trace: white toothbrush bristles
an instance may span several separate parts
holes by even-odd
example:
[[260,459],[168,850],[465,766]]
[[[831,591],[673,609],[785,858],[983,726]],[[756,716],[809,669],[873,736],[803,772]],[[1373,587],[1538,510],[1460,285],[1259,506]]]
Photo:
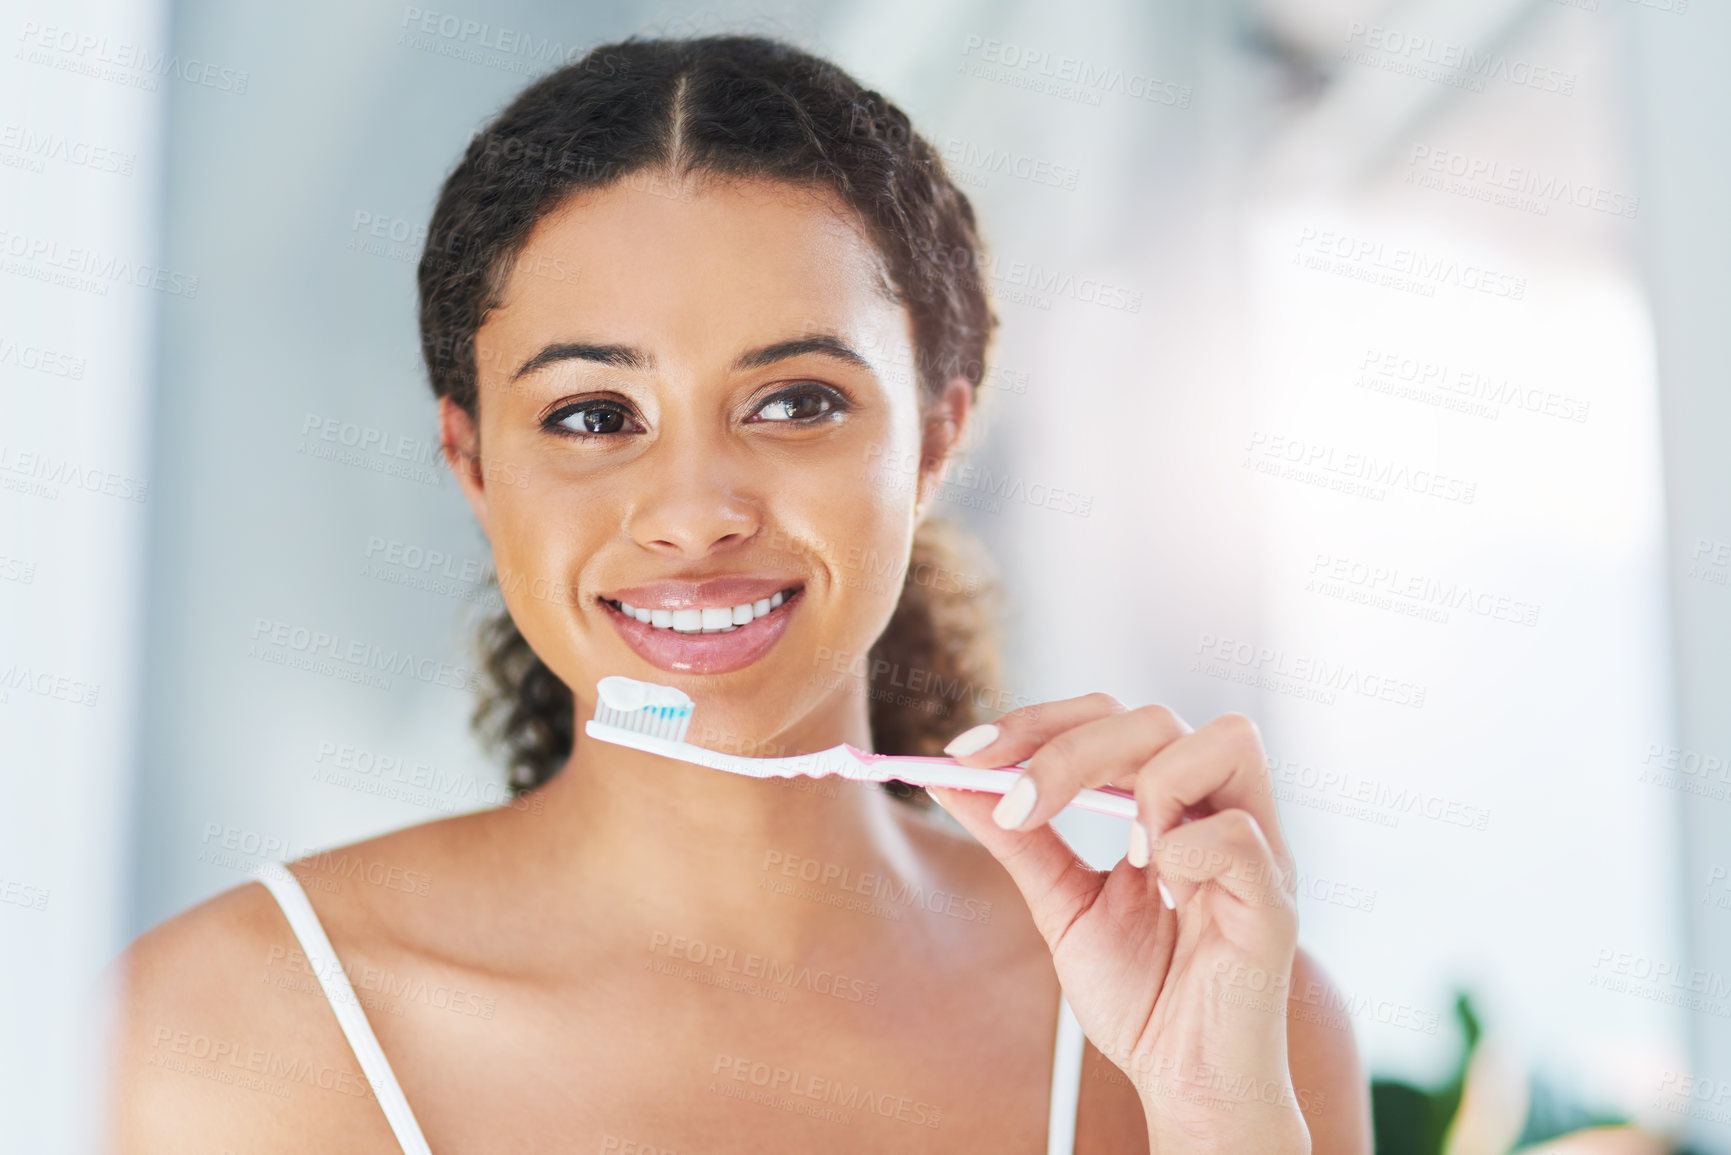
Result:
[[598,703],[595,715],[595,722],[650,736],[677,742],[684,741],[692,716],[692,707],[688,705],[674,706],[647,706],[634,710],[620,710],[611,708],[604,703]]
[[597,682],[598,699],[593,722],[672,742],[683,742],[692,717],[694,702],[679,689],[634,680],[620,676],[608,676]]

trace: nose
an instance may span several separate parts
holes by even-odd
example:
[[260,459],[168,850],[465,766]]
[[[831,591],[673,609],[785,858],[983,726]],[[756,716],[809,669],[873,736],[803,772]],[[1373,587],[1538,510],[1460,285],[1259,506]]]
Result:
[[679,446],[664,445],[643,475],[643,492],[626,519],[625,530],[640,546],[670,558],[699,558],[749,542],[762,525],[762,510],[754,495],[749,464],[718,448],[687,443]]

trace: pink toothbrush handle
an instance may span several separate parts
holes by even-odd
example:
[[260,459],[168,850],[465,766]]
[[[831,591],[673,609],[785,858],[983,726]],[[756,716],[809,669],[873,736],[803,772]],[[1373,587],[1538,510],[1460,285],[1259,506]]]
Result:
[[[1006,793],[1020,775],[1020,769],[997,768],[987,769],[966,767],[951,758],[883,755],[865,752],[849,746],[849,751],[873,770],[913,785],[934,786],[1000,794]],[[1134,794],[1119,788],[1107,786],[1098,788],[1085,788],[1065,807],[1084,809],[1123,818],[1135,818],[1137,810]]]

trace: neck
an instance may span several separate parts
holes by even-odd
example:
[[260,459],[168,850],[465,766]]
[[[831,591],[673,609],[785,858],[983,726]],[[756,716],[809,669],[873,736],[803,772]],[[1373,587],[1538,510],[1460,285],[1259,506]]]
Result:
[[[574,752],[561,772],[537,792],[541,814],[522,813],[512,825],[541,847],[532,857],[536,885],[549,888],[548,901],[600,913],[610,927],[639,934],[646,930],[737,943],[739,947],[797,954],[816,942],[883,934],[880,920],[861,915],[859,908],[884,892],[932,886],[903,826],[908,809],[879,786],[835,778],[753,779],[586,738],[579,723]],[[870,750],[866,697],[842,695],[794,731],[776,736],[770,748],[814,752],[846,742]],[[578,722],[589,715],[579,702]]]

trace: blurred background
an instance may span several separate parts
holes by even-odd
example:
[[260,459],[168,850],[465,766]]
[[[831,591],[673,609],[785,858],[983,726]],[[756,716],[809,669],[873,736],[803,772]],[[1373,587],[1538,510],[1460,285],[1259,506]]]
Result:
[[[1625,1120],[1698,1151],[1731,1152],[1731,243],[1731,8],[1715,0],[866,0],[756,4],[311,1],[300,5],[7,0],[0,105],[0,1036],[0,1133],[20,1152],[89,1151],[98,1139],[103,967],[134,935],[276,860],[506,799],[503,775],[468,733],[469,696],[433,681],[323,663],[270,639],[279,626],[471,667],[473,623],[496,604],[485,543],[441,463],[415,332],[413,274],[436,189],[468,139],[530,79],[612,38],[753,31],[829,57],[906,108],[983,217],[1001,331],[974,471],[953,473],[942,504],[990,544],[1013,597],[1005,696],[1018,703],[1105,689],[1127,702],[1165,701],[1194,723],[1238,709],[1259,722],[1300,874],[1302,940],[1335,977],[1369,1068],[1386,1086],[1489,1106],[1452,1150],[1504,1151],[1588,1120]],[[1105,864],[1123,853],[1123,829],[1106,819],[1064,827],[1085,855]],[[1479,1093],[1462,1095],[1462,992],[1470,996]]]

